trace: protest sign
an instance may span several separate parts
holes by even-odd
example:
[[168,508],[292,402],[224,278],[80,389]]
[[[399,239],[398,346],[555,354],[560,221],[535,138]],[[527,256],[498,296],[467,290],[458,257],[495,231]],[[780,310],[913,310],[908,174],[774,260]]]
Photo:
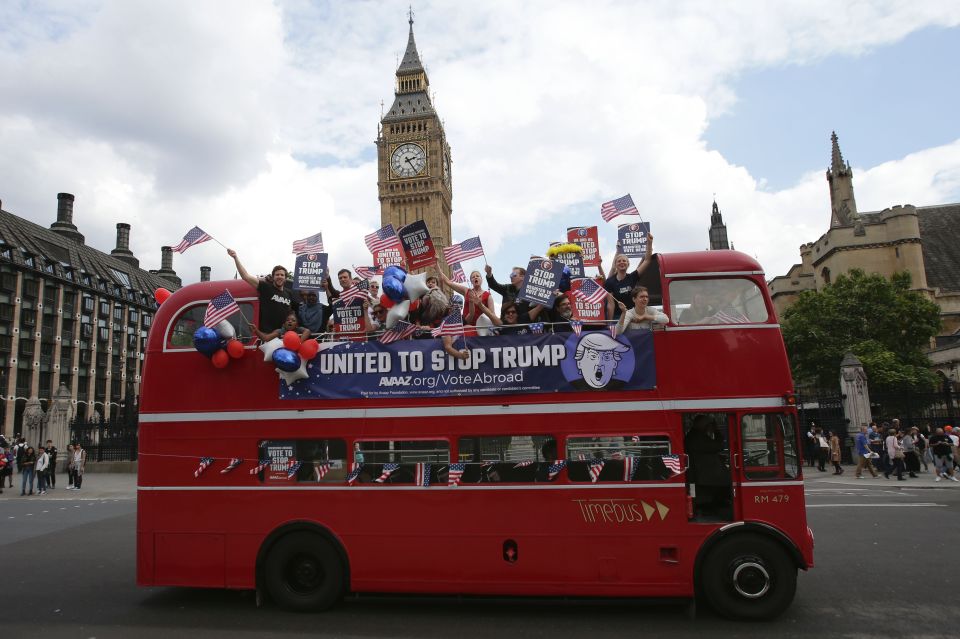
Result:
[[623,224],[618,226],[618,233],[617,252],[629,257],[641,257],[645,256],[647,248],[647,236],[650,231],[650,222],[640,222],[642,223]]
[[[585,301],[578,296],[573,294],[574,291],[580,291],[587,279],[571,280],[571,293],[570,297],[573,314],[573,318],[585,322],[593,322],[605,320],[604,306],[603,302],[593,304]],[[598,286],[603,287],[603,281],[597,277],[594,281]]]
[[583,250],[583,266],[595,267],[600,265],[600,258],[597,226],[592,226],[588,227],[568,227],[567,234],[568,241],[580,245]]
[[551,306],[555,297],[555,292],[558,290],[563,268],[563,263],[555,260],[543,259],[534,259],[529,262],[524,279],[517,298],[526,300],[534,304],[543,304],[547,306]]
[[399,229],[398,233],[405,255],[407,265],[410,271],[437,264],[437,255],[425,221],[418,220]]
[[293,281],[292,286],[294,290],[310,290],[319,291],[323,290],[323,281],[328,275],[327,265],[328,253],[307,253],[296,257]]

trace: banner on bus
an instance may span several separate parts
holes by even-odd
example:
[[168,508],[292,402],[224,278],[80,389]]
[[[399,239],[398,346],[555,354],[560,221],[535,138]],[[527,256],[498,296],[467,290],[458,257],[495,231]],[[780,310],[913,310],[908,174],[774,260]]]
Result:
[[470,351],[470,359],[465,361],[449,357],[438,339],[416,339],[383,344],[377,342],[341,343],[325,348],[307,365],[308,378],[289,385],[280,383],[281,399],[326,399],[471,396],[477,395],[653,389],[656,383],[652,332],[635,330],[613,339],[608,330],[586,331],[581,334],[568,333],[467,338],[466,343],[461,338],[455,345]]
[[641,257],[645,256],[647,248],[647,236],[650,231],[650,222],[641,222],[643,223],[623,224],[618,226],[618,253],[621,253],[627,257]]
[[600,265],[600,260],[598,234],[598,226],[591,226],[589,227],[568,227],[567,232],[567,238],[569,242],[578,244],[583,250],[583,266],[595,267]]
[[402,227],[397,231],[406,257],[407,265],[410,271],[437,264],[437,255],[425,221],[419,220]]

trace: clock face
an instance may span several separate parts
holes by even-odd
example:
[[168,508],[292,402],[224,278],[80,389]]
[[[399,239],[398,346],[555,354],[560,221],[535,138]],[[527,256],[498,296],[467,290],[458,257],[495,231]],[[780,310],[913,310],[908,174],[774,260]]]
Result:
[[391,156],[391,168],[395,176],[404,177],[412,177],[421,173],[425,167],[426,161],[426,157],[424,149],[417,144],[409,143],[405,143],[396,147]]

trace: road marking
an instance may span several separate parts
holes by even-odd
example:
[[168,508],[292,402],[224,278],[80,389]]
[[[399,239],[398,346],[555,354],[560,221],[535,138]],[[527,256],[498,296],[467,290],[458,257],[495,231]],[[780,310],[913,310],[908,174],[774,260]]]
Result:
[[27,516],[33,516],[33,513],[29,513],[27,514],[25,515]]
[[854,503],[849,504],[807,504],[806,508],[812,508],[841,507],[847,508],[854,507],[925,507],[947,507],[947,504],[927,503],[890,504],[886,503],[876,504]]

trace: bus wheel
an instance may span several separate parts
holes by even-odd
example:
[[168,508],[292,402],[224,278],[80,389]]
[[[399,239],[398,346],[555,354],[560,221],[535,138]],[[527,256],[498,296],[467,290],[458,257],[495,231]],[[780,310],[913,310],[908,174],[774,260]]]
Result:
[[282,537],[270,550],[264,565],[264,583],[271,597],[281,608],[297,611],[311,611],[329,608],[340,600],[344,593],[344,566],[336,549],[326,540],[320,536],[309,532],[293,532]]
[[797,569],[791,557],[777,542],[763,536],[742,534],[720,541],[716,547],[711,549],[702,566],[701,579],[702,590],[708,602],[715,611],[724,616],[739,619],[771,619],[782,613],[792,602],[796,588]]

